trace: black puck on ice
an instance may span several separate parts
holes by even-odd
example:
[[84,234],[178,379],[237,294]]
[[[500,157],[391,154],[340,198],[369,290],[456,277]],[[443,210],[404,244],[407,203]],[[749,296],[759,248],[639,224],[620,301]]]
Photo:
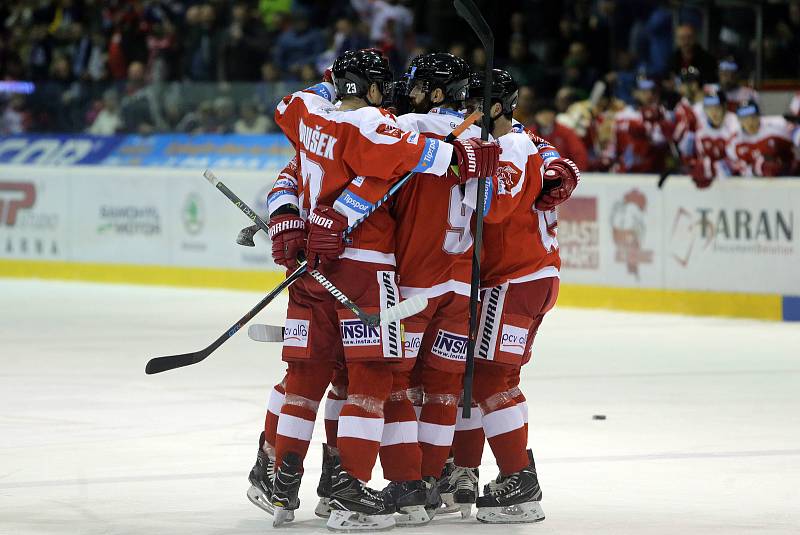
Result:
[[592,419],[595,420],[606,420],[606,415],[598,414],[594,415],[593,415]]

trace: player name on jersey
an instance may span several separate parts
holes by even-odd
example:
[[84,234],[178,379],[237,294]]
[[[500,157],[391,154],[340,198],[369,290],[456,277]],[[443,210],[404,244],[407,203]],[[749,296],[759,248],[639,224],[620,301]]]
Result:
[[301,143],[309,153],[332,160],[334,159],[333,149],[338,139],[320,131],[321,127],[319,126],[313,128],[306,126],[301,119],[299,122],[299,138]]

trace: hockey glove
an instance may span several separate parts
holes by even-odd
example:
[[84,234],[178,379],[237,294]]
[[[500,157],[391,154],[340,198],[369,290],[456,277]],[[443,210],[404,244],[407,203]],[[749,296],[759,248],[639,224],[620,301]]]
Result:
[[309,270],[317,267],[319,263],[334,261],[344,252],[344,233],[348,226],[347,217],[329,206],[318,205],[309,217],[310,223],[306,253]]
[[297,256],[306,247],[306,231],[305,222],[299,215],[293,214],[285,214],[272,217],[268,225],[270,237],[272,241],[272,256],[275,263],[288,269],[292,269],[297,267]]
[[460,183],[466,183],[469,179],[493,176],[497,170],[501,149],[497,142],[483,141],[477,137],[467,139],[457,139],[452,142],[454,158],[453,164],[457,165]]
[[570,160],[565,158],[558,158],[550,162],[544,173],[542,190],[535,202],[535,208],[539,210],[546,211],[551,210],[568,199],[577,186],[580,180],[580,171],[575,163]]

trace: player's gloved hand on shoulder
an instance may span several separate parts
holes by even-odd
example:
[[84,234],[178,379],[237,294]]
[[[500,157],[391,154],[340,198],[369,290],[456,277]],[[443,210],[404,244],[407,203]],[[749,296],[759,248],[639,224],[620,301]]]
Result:
[[454,158],[453,164],[457,165],[460,183],[464,183],[468,180],[474,178],[488,177],[494,175],[498,166],[501,150],[499,144],[495,141],[484,141],[479,138],[471,138],[467,139],[457,139],[452,142]]
[[580,171],[575,163],[568,159],[564,158],[556,158],[549,163],[544,173],[542,190],[535,202],[536,209],[545,211],[551,210],[568,199],[577,186],[580,180]]
[[298,266],[297,256],[306,247],[306,229],[305,222],[298,214],[284,214],[271,217],[268,224],[270,238],[272,241],[272,256],[275,263],[288,269],[292,269]]
[[348,218],[330,206],[318,205],[309,217],[309,230],[306,251],[306,256],[309,269],[315,268],[319,263],[334,261],[344,252],[344,233],[348,226]]

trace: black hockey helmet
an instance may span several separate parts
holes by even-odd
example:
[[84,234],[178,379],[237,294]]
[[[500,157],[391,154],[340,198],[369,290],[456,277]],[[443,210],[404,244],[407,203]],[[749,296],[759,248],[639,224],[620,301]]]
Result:
[[377,49],[364,49],[356,51],[347,51],[336,59],[331,68],[332,78],[338,99],[348,96],[355,96],[366,100],[367,94],[372,83],[377,83],[383,95],[384,103],[391,100],[393,93],[393,76],[386,58]]
[[443,91],[446,101],[461,103],[467,98],[470,69],[466,61],[450,53],[436,52],[419,55],[413,59],[403,77],[405,81],[407,95],[417,83],[421,83],[422,90],[427,94],[439,87]]
[[[501,69],[493,69],[493,76],[491,94],[492,102],[499,102],[502,106],[502,113],[505,115],[511,115],[517,106],[518,100],[519,87],[509,72]],[[469,99],[483,99],[485,82],[485,72],[473,72],[470,77],[469,84]]]

